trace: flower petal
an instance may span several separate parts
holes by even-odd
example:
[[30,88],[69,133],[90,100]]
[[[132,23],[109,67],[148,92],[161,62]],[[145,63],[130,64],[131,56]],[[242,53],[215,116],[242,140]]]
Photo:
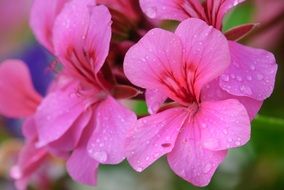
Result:
[[206,186],[210,181],[214,173],[218,166],[224,159],[226,155],[227,151],[211,151],[207,149],[203,148],[202,143],[200,140],[200,133],[198,127],[195,123],[187,123],[189,124],[184,126],[176,141],[174,149],[168,155],[168,161],[170,166],[175,173],[184,179],[193,184],[197,186]]
[[38,145],[43,146],[58,139],[65,133],[66,133],[78,118],[85,110],[85,105],[82,98],[76,92],[76,88],[74,85],[64,91],[56,91],[51,93],[44,99],[39,107],[37,112],[35,116],[38,131],[39,135],[39,141]]
[[203,8],[201,4],[198,0],[185,0],[187,1],[181,0],[140,0],[140,5],[143,11],[149,18],[156,19],[170,19],[177,20],[181,21],[191,17],[195,18],[206,19],[205,13]]
[[99,162],[101,163],[114,164],[120,163],[125,157],[125,147],[124,147],[128,130],[134,125],[136,121],[136,117],[134,113],[123,106],[111,97],[109,97],[100,103],[98,105],[95,117],[95,129],[88,143],[88,149],[89,155]]
[[64,152],[70,151],[76,147],[79,142],[81,136],[83,131],[89,122],[91,118],[92,114],[92,110],[88,109],[81,114],[72,125],[68,131],[64,134],[57,140],[51,143],[50,143],[48,147],[57,151],[66,151]]
[[211,4],[214,6],[210,9],[211,11],[213,19],[215,16],[215,22],[214,26],[218,29],[221,29],[222,27],[223,19],[227,12],[231,10],[232,8],[245,1],[246,0],[217,0],[217,3],[216,0],[207,0],[207,4],[211,2]]
[[151,114],[153,114],[157,112],[162,104],[164,103],[167,98],[167,96],[161,91],[157,89],[147,89],[145,93],[145,97],[148,109],[148,112]]
[[212,102],[203,102],[200,106],[199,110],[195,116],[195,123],[199,126],[201,133],[201,142],[204,148],[215,151],[238,147],[243,145],[247,143],[250,138],[250,121],[246,110],[242,104],[236,100],[232,99],[228,99],[228,100]]
[[35,113],[37,107],[41,100],[41,96],[34,90],[33,86],[27,66],[20,60],[7,60],[0,64],[0,114],[4,115],[8,117],[19,118],[27,117]]
[[51,1],[41,0],[35,0],[32,7],[30,19],[30,24],[34,34],[39,42],[46,48],[51,52],[54,53],[52,40],[53,34],[52,32],[55,19],[60,12],[64,6],[65,3],[69,1],[70,0],[55,0]]
[[87,185],[96,185],[97,177],[97,171],[99,164],[97,161],[90,157],[87,151],[87,144],[93,129],[92,126],[88,126],[84,131],[79,143],[77,147],[75,148],[70,157],[67,161],[67,169],[68,173],[72,178],[74,180],[77,182]]
[[244,105],[247,111],[251,121],[253,120],[260,109],[262,105],[263,101],[259,101],[252,98],[247,97],[243,96],[238,96],[232,95],[228,93],[221,88],[219,84],[219,78],[217,78],[205,86],[205,89],[204,87],[201,94],[202,96],[202,101],[216,101],[230,99],[235,99],[239,101],[242,105]]
[[144,88],[148,88],[152,89],[159,88],[163,85],[162,83],[165,73],[172,72],[179,73],[176,75],[181,75],[180,68],[180,64],[182,61],[182,47],[180,41],[178,37],[172,33],[161,29],[153,29],[146,34],[139,42],[130,48],[125,57],[124,64],[124,71],[127,77],[132,83],[136,85]]
[[208,25],[204,22],[198,19],[187,19],[180,24],[176,30],[176,35],[178,35],[182,41],[184,48],[184,61],[186,64],[184,67],[188,68],[188,79],[189,81],[193,74],[195,82],[194,85],[195,94],[198,96],[203,85],[209,82],[223,73],[225,69],[229,66],[230,62],[230,54],[227,40],[221,32]]
[[29,139],[21,150],[19,154],[19,158],[16,164],[11,169],[10,174],[12,178],[16,181],[16,185],[18,189],[26,189],[31,177],[44,165],[47,160],[47,155],[48,157],[47,151],[43,148],[36,148],[35,145],[35,141],[29,141]]
[[179,130],[182,126],[186,118],[188,113],[185,109],[181,108],[172,108],[157,114],[152,115],[138,120],[134,128],[130,130],[130,133],[126,144],[127,150],[127,159],[130,164],[136,171],[140,172],[146,168],[150,165],[160,157],[169,152],[173,149]]
[[265,99],[270,96],[273,90],[274,86],[277,67],[275,58],[272,53],[261,49],[257,49],[244,46],[239,44],[235,42],[230,41],[229,43],[231,52],[232,62],[221,78],[220,83],[221,88],[233,95],[250,97],[260,101]]
[[58,16],[55,22],[54,29],[54,36],[53,41],[56,54],[67,68],[82,72],[86,75],[91,72],[97,73],[104,63],[109,51],[109,47],[111,36],[111,16],[108,10],[105,6],[95,6],[95,0],[73,0],[66,4],[62,11]]

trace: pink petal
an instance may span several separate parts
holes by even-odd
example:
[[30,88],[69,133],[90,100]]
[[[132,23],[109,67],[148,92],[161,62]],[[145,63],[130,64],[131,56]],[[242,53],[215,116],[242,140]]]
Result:
[[185,109],[181,108],[172,108],[160,113],[149,116],[138,120],[134,128],[130,130],[129,137],[126,144],[127,150],[127,159],[130,164],[136,171],[140,172],[146,168],[159,158],[173,149],[179,130],[182,126],[186,118],[188,113]]
[[24,190],[26,189],[31,177],[45,164],[48,155],[46,151],[42,148],[39,148],[39,149],[35,147],[35,141],[28,141],[24,146],[20,152],[19,157],[19,159],[16,165],[11,168],[10,174],[11,176],[16,182],[17,189],[21,189]]
[[88,109],[81,114],[72,125],[68,131],[64,134],[57,140],[49,144],[49,148],[51,148],[58,151],[70,151],[76,147],[79,142],[81,136],[83,131],[89,122],[91,118],[92,114],[92,110]]
[[177,36],[170,32],[164,30],[158,29],[153,29],[146,34],[139,42],[130,48],[125,57],[124,64],[124,71],[128,79],[134,84],[141,87],[153,89],[160,88],[163,86],[162,82],[164,77],[166,77],[164,73],[175,72],[181,75],[180,67],[180,63],[182,63],[182,48],[180,40]]
[[89,155],[99,162],[101,163],[114,164],[120,163],[125,157],[125,149],[124,147],[128,130],[134,125],[136,121],[136,117],[134,113],[123,106],[110,96],[100,103],[98,105],[95,118],[95,128],[94,132],[91,137],[88,144],[88,149]]
[[229,42],[232,60],[232,63],[222,76],[220,81],[220,85],[222,89],[233,95],[250,97],[260,101],[265,99],[270,96],[273,90],[275,81],[275,77],[277,69],[276,60],[272,53],[261,49],[257,49],[244,46],[239,44],[231,41]]
[[153,114],[157,112],[162,104],[164,103],[167,98],[167,96],[161,91],[157,89],[147,89],[145,93],[145,97],[148,109],[148,112],[151,114]]
[[34,117],[29,117],[31,118],[27,118],[23,124],[22,128],[22,132],[25,138],[30,141],[35,140],[38,138],[37,130],[35,121]]
[[77,182],[87,185],[96,185],[97,175],[97,171],[99,164],[97,161],[90,157],[87,151],[87,144],[93,129],[90,125],[84,132],[77,147],[75,148],[67,162],[67,170],[70,176]]
[[199,128],[201,132],[201,142],[203,147],[212,150],[216,151],[220,150],[224,150],[241,146],[247,143],[250,138],[250,121],[246,110],[242,104],[238,101],[233,99],[228,99],[228,100],[212,102],[203,102],[200,106],[199,110],[195,116],[195,123]]
[[[198,98],[202,86],[209,82],[223,73],[230,63],[230,56],[229,52],[228,43],[226,39],[222,33],[211,26],[209,26],[204,22],[198,19],[188,19],[182,22],[177,28],[175,33],[179,36],[182,41],[184,48],[184,61],[187,65],[183,66],[187,68],[188,72],[187,80],[192,80],[193,77],[195,81],[194,86],[195,95],[196,94]],[[188,81],[189,84],[192,83]]]
[[67,68],[72,69],[78,72],[78,70],[85,75],[89,75],[93,70],[96,74],[104,63],[109,51],[109,47],[111,36],[111,16],[108,10],[105,6],[95,6],[94,0],[73,0],[66,4],[62,11],[58,16],[55,22],[54,31],[54,36],[53,41],[56,54]]
[[55,19],[62,9],[65,3],[69,1],[70,0],[54,0],[50,1],[44,0],[34,0],[33,5],[31,12],[30,19],[30,24],[34,34],[39,42],[44,46],[51,52],[54,53],[52,40],[53,34],[52,32]]
[[19,60],[7,60],[0,64],[0,114],[4,115],[8,117],[19,118],[27,117],[33,114],[41,100],[40,95],[34,90],[33,86],[27,66],[23,62]]
[[261,101],[255,100],[255,99],[243,96],[238,96],[232,95],[228,93],[222,89],[221,88],[219,84],[219,77],[208,84],[207,84],[205,88],[203,88],[202,93],[202,101],[216,101],[230,99],[235,99],[239,101],[242,105],[244,105],[247,111],[251,121],[253,120],[260,109],[262,105],[263,102]]
[[185,0],[187,1],[181,0],[140,0],[140,4],[143,11],[149,18],[156,19],[170,19],[182,21],[190,17],[197,18],[206,19],[205,13],[203,8],[201,4],[198,0]]
[[222,25],[223,19],[227,12],[231,10],[232,8],[245,1],[246,0],[217,0],[217,2],[216,4],[216,0],[208,0],[210,1],[214,4],[215,4],[213,9],[214,9],[213,15],[211,16],[216,18],[215,23],[216,23],[215,26],[217,29],[221,29]]
[[76,91],[76,86],[73,86],[64,91],[57,91],[53,92],[46,96],[39,107],[37,112],[35,116],[38,131],[39,135],[39,141],[38,145],[43,146],[60,138],[63,134],[67,132],[78,118],[85,110],[85,104],[83,101],[82,97],[79,96]]
[[184,126],[176,141],[174,149],[168,155],[168,161],[170,166],[175,173],[184,179],[193,184],[197,186],[206,186],[210,181],[214,173],[218,166],[224,159],[227,151],[211,151],[207,149],[203,148],[202,143],[200,139],[200,132],[197,125],[194,123],[190,123]]

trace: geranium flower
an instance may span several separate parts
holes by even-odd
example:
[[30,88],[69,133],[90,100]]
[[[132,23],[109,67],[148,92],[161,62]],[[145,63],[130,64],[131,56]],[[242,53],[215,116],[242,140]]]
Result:
[[[231,57],[231,64],[221,76],[211,84],[208,84],[208,88],[212,86],[216,87],[219,94],[219,99],[221,99],[229,94],[234,98],[240,99],[248,111],[251,119],[253,119],[260,108],[264,99],[270,96],[273,90],[277,68],[275,57],[270,52],[260,49],[251,48],[230,40],[232,38],[233,40],[238,39],[253,28],[253,25],[249,25],[245,26],[241,26],[233,29],[227,33],[226,32],[228,40]],[[221,31],[222,29],[222,22],[225,15],[230,9],[242,2],[245,0],[227,0],[221,1],[211,0],[207,0],[202,3],[198,0],[140,0],[140,4],[146,15],[152,18],[161,19],[172,19],[181,21],[190,17],[202,19],[210,25]],[[257,109],[251,109],[249,108],[257,106]],[[215,85],[216,81],[220,85]]]
[[37,108],[41,101],[42,97],[34,90],[30,76],[29,72],[26,65],[22,61],[18,60],[7,60],[0,64],[0,114],[8,117],[25,119],[22,129],[25,140],[25,144],[20,153],[19,154],[19,158],[16,165],[11,169],[11,175],[15,180],[17,189],[21,190],[25,190],[32,176],[37,174],[39,168],[43,166],[47,160],[46,159],[48,155],[47,150],[43,147],[38,149],[35,145],[38,139],[38,136],[33,116]]
[[127,146],[128,154],[127,158],[130,164],[135,170],[140,172],[150,165],[161,156],[167,154],[168,162],[173,171],[181,177],[197,186],[204,186],[208,184],[217,167],[224,159],[228,149],[244,145],[250,139],[250,119],[244,106],[237,100],[231,98],[219,101],[207,101],[204,97],[203,90],[207,84],[221,75],[230,66],[230,51],[227,40],[222,33],[198,19],[189,19],[184,21],[179,25],[174,33],[159,29],[154,29],[150,31],[135,45],[126,54],[124,65],[124,70],[126,75],[132,83],[152,92],[157,91],[162,95],[160,100],[169,97],[173,102],[160,110],[158,113],[139,119],[134,128],[130,130]]
[[90,185],[96,184],[96,171],[100,163],[107,164],[116,164],[121,162],[125,157],[125,152],[124,145],[127,132],[137,119],[134,113],[119,103],[115,98],[125,98],[119,93],[124,89],[130,89],[130,87],[122,86],[113,81],[110,75],[105,75],[103,66],[108,54],[111,35],[111,16],[107,8],[103,5],[97,6],[93,0],[74,0],[64,4],[64,7],[55,20],[52,35],[52,41],[54,52],[63,66],[63,71],[62,75],[67,79],[68,83],[65,87],[51,92],[44,98],[36,113],[36,122],[39,135],[39,139],[38,146],[48,146],[52,152],[63,153],[67,153],[72,152],[67,161],[67,169],[72,178],[79,182]]

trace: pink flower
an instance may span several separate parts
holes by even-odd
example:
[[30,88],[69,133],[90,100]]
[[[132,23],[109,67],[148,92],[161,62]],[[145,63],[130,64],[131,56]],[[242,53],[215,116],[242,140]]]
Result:
[[[240,100],[248,110],[251,119],[253,119],[260,108],[263,100],[270,96],[273,90],[277,68],[275,57],[269,52],[264,50],[247,47],[233,41],[228,40],[231,57],[231,63],[224,73],[207,87],[214,86],[218,89],[219,99],[222,99],[229,94],[233,98],[241,99]],[[181,21],[190,17],[201,19],[219,30],[222,30],[222,22],[225,15],[230,9],[244,1],[245,0],[226,0],[222,1],[216,0],[206,0],[203,4],[198,0],[140,0],[140,4],[146,15],[153,18],[162,19],[172,19]],[[235,28],[235,34],[239,33],[240,37],[245,32],[249,31],[252,27]],[[219,85],[215,85],[214,83],[219,83]],[[252,106],[256,108],[251,109]]]
[[45,148],[37,148],[35,145],[38,137],[36,127],[34,121],[33,115],[41,101],[41,96],[34,90],[30,76],[28,70],[26,66],[22,61],[16,60],[7,60],[0,64],[0,114],[7,117],[18,118],[26,118],[22,130],[26,141],[24,146],[19,155],[18,163],[13,167],[11,171],[11,175],[16,181],[17,189],[22,190],[26,189],[28,183],[31,177],[37,172],[39,168],[45,164],[46,159],[48,155]]
[[221,75],[230,66],[230,50],[226,38],[217,30],[198,19],[189,19],[182,22],[174,33],[158,29],[151,30],[135,45],[126,54],[124,65],[124,71],[132,83],[147,90],[151,94],[159,94],[151,98],[157,98],[159,104],[163,102],[167,97],[174,101],[163,108],[157,113],[138,120],[134,128],[130,132],[127,143],[127,158],[132,167],[140,172],[160,157],[167,154],[168,162],[173,171],[181,177],[197,186],[204,186],[208,184],[217,167],[224,159],[228,149],[244,145],[250,139],[250,121],[246,109],[238,100],[231,98],[225,98],[219,101],[205,99],[203,90],[207,84]]
[[40,43],[52,53],[54,53],[54,49],[52,41],[53,33],[52,29],[53,27],[54,22],[58,14],[60,13],[66,2],[70,1],[68,0],[55,0],[51,1],[41,0],[34,0],[31,12],[30,21],[30,25],[32,29],[35,36]]
[[[46,96],[39,107],[35,116],[39,134],[39,139],[38,146],[48,146],[50,151],[61,154],[64,153],[68,155],[67,165],[67,169],[72,178],[77,181],[85,184],[92,185],[96,184],[96,172],[100,163],[107,164],[116,164],[121,162],[125,157],[125,152],[124,145],[128,129],[136,122],[136,117],[134,113],[122,105],[115,99],[118,91],[128,87],[117,85],[105,72],[107,65],[104,65],[106,58],[108,54],[111,37],[111,16],[108,10],[104,5],[96,6],[93,0],[73,0],[64,4],[64,7],[55,20],[54,26],[52,32],[52,41],[54,52],[63,66],[63,75],[69,80],[68,85],[62,88],[53,91]],[[71,151],[71,156],[67,154]]]

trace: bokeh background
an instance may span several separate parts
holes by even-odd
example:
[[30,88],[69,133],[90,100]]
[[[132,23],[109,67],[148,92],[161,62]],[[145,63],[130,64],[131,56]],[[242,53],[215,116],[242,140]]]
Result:
[[[195,187],[176,176],[169,168],[165,159],[161,159],[141,174],[135,173],[125,162],[117,166],[101,166],[99,174],[99,182],[97,187],[88,187],[77,184],[70,179],[66,173],[62,161],[52,158],[50,166],[46,167],[40,179],[36,182],[46,184],[46,190],[88,190],[92,189],[101,190],[192,190],[200,189],[209,190],[280,190],[284,189],[284,0],[248,0],[228,14],[224,23],[224,30],[246,23],[253,22],[259,23],[257,29],[244,38],[242,42],[253,47],[263,48],[273,52],[276,57],[279,66],[274,93],[270,98],[266,100],[259,114],[252,124],[252,136],[250,142],[244,147],[230,151],[226,160],[218,169],[209,186],[202,188]],[[44,96],[47,87],[53,76],[51,65],[53,59],[46,50],[37,43],[32,34],[28,24],[29,14],[32,0],[0,0],[0,62],[8,58],[19,58],[25,61],[29,66],[36,89]],[[14,190],[13,181],[9,174],[9,168],[16,162],[17,154],[23,143],[21,132],[21,121],[8,118],[0,117],[0,190]],[[135,102],[134,109],[139,114],[146,114],[146,105],[142,102]],[[30,188],[38,190],[37,184],[33,184]]]

